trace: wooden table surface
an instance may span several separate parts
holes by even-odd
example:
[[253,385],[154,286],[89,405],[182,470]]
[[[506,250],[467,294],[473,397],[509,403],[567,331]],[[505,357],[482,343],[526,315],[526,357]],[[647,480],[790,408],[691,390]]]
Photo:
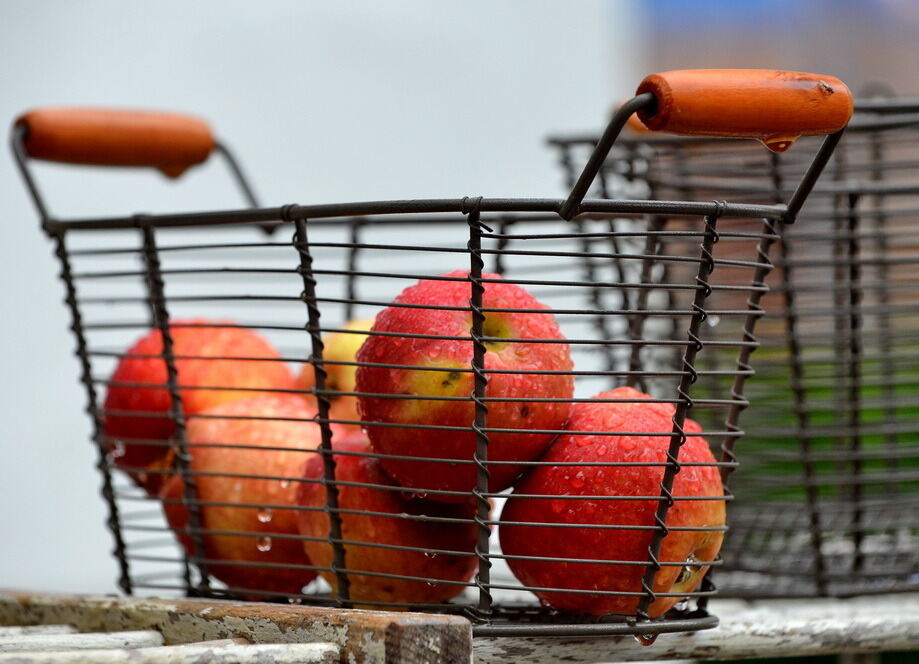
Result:
[[[377,612],[207,600],[133,598],[109,596],[66,596],[0,590],[0,625],[57,625],[80,632],[150,630],[158,645],[173,646],[217,639],[240,639],[252,644],[321,644],[325,650],[316,653],[317,661],[385,663],[490,664],[564,664],[670,660],[727,660],[748,658],[919,650],[919,593],[897,594],[841,600],[776,600],[753,602],[713,600],[709,609],[722,620],[718,628],[687,634],[662,634],[652,646],[642,646],[632,637],[554,638],[473,638],[470,623],[461,617],[401,612]],[[163,652],[174,658],[176,651],[166,647]],[[267,661],[280,661],[276,652]],[[63,635],[64,640],[85,635]],[[223,643],[220,648],[237,646]]]

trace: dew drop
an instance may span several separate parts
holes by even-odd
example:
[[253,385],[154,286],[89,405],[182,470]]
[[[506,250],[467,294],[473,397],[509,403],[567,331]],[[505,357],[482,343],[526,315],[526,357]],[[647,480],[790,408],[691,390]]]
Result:
[[271,550],[272,546],[271,537],[259,537],[256,541],[256,547],[258,551],[263,552],[267,552]]
[[431,359],[437,359],[442,356],[442,346],[439,344],[432,344],[427,350],[427,356]]
[[257,512],[257,518],[260,523],[270,523],[273,517],[272,510],[268,508],[262,509]]
[[653,645],[657,638],[658,634],[646,634],[644,635],[635,635],[635,639],[640,645],[645,646],[649,646]]
[[596,452],[598,456],[602,456],[606,455],[608,451],[608,447],[605,445],[601,445],[597,448]]
[[426,585],[430,587],[434,587],[436,584],[435,582],[431,581],[426,581]]
[[684,598],[675,604],[673,607],[674,610],[681,612],[687,611],[689,607],[689,603],[688,599]]
[[765,147],[774,152],[779,153],[787,151],[794,143],[797,140],[798,136],[783,136],[779,137],[771,137],[761,140]]
[[636,447],[636,442],[632,439],[627,437],[621,439],[619,443],[620,449],[624,451],[633,451]]
[[122,441],[117,441],[114,446],[111,452],[111,456],[116,459],[125,456],[126,452],[125,446]]
[[289,604],[295,605],[299,605],[303,603],[301,598],[289,597],[288,600]]
[[706,319],[707,324],[711,327],[716,327],[720,323],[721,317],[717,315],[709,315]]
[[591,439],[587,436],[579,436],[576,441],[577,447],[584,447],[589,445],[592,443]]
[[557,514],[561,512],[564,508],[565,504],[563,500],[556,500],[550,500],[550,508],[553,512]]
[[582,488],[585,484],[584,475],[583,471],[578,471],[574,478],[571,479],[570,483],[573,488],[578,489]]
[[280,481],[280,488],[283,489],[289,488],[291,484],[290,480],[285,479]]
[[433,552],[425,551],[424,556],[430,559],[435,559],[438,555],[439,554]]

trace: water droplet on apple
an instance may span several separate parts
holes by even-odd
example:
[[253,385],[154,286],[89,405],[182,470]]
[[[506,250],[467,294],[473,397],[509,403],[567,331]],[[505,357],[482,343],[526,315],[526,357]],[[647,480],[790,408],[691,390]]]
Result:
[[431,359],[437,359],[441,357],[443,353],[442,345],[438,344],[432,344],[427,350],[427,356]]
[[636,443],[633,439],[629,437],[624,437],[619,442],[619,446],[621,450],[628,451],[633,451],[636,447]]
[[579,489],[583,487],[585,483],[583,471],[578,471],[574,478],[572,478],[570,482],[572,487],[576,489]]
[[430,587],[434,587],[436,584],[435,582],[431,581],[426,581],[426,585]]
[[111,456],[115,459],[123,457],[125,455],[126,451],[124,443],[121,441],[116,441],[116,442],[111,452]]
[[291,484],[290,480],[285,479],[280,481],[280,488],[284,489],[289,488]]
[[257,538],[256,543],[256,547],[258,551],[263,552],[267,552],[271,550],[272,546],[271,538],[264,536]]
[[607,454],[609,448],[605,445],[601,444],[596,450],[596,454],[599,456],[603,456]]
[[260,509],[257,513],[257,518],[260,523],[270,523],[273,517],[272,511],[269,507],[265,509]]
[[295,605],[299,605],[302,604],[302,598],[290,597],[288,600],[289,604]]
[[584,447],[590,445],[592,441],[591,441],[590,437],[586,436],[579,436],[576,440],[576,444],[580,447]]
[[435,559],[438,555],[437,553],[428,551],[424,552],[425,557],[429,558],[430,559]]
[[563,510],[565,506],[565,501],[556,499],[550,501],[550,507],[553,512],[557,514]]
[[643,635],[635,635],[635,640],[641,645],[645,646],[649,646],[653,645],[656,640],[658,636],[657,634],[647,634]]
[[685,598],[675,604],[673,607],[674,610],[682,612],[688,610],[689,606],[689,601]]

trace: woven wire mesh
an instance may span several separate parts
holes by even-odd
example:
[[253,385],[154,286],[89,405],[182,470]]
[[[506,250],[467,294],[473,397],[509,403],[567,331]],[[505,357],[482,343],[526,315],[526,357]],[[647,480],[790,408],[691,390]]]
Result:
[[[728,514],[732,533],[723,547],[724,566],[714,574],[720,594],[748,597],[846,595],[914,590],[919,586],[919,522],[916,509],[919,492],[919,355],[919,281],[917,277],[919,213],[919,120],[916,103],[881,100],[856,104],[856,115],[795,225],[784,228],[775,256],[776,269],[767,279],[771,292],[762,300],[767,313],[756,330],[762,344],[757,356],[757,376],[748,383],[747,395],[757,407],[744,418],[745,439],[737,451],[744,462],[731,482],[739,489]],[[783,155],[767,153],[751,142],[634,135],[621,143],[605,164],[600,189],[642,191],[650,197],[728,198],[752,204],[785,201],[805,168],[810,138]],[[581,151],[595,139],[585,136],[552,140],[560,150],[562,167],[570,178],[583,159]],[[704,367],[722,366],[728,358],[710,354]]]

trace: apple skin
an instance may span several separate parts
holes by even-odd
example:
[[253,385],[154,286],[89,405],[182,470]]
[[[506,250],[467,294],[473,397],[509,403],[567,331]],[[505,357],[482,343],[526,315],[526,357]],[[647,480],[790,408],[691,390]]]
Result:
[[[513,555],[640,561],[647,560],[652,530],[607,530],[508,525],[499,525],[499,535],[503,553]],[[659,496],[664,466],[538,466],[517,484],[514,494]],[[511,494],[502,513],[501,522],[576,523],[618,525],[653,525],[657,501],[613,501],[516,498]],[[550,588],[640,592],[645,566],[542,562],[510,558],[507,563],[523,585]],[[579,435],[561,434],[542,459],[547,462],[622,462],[665,463],[670,437],[640,435],[626,436]],[[626,431],[646,433],[671,431],[674,408],[669,404],[641,403],[616,404],[594,402],[574,404],[567,427],[571,431]],[[674,479],[674,497],[712,496],[714,500],[676,500],[667,515],[667,526],[724,526],[725,518],[724,493],[717,466],[683,466]],[[558,609],[598,615],[608,613],[634,615],[640,597],[557,593],[545,591],[535,593],[543,602]],[[720,549],[724,532],[671,531],[663,540],[659,560],[670,562],[685,561],[692,554],[698,562],[712,562]],[[695,591],[708,565],[688,567],[663,566],[656,575],[653,591],[679,593]],[[680,462],[715,463],[707,443],[702,437],[689,435],[679,453]],[[648,395],[631,388],[618,388],[594,398],[649,399]],[[678,597],[656,599],[649,608],[650,617],[659,617],[679,601]],[[701,432],[698,423],[686,418],[684,428],[687,433]]]
[[[299,539],[282,539],[276,535],[299,535],[295,510],[274,507],[269,510],[237,506],[243,504],[295,506],[298,486],[304,464],[321,442],[321,429],[312,419],[315,415],[300,398],[293,395],[268,395],[219,405],[189,418],[187,434],[191,455],[190,470],[195,473],[255,474],[289,479],[257,479],[196,475],[197,494],[200,501],[230,503],[226,505],[200,505],[202,527],[210,530],[258,533],[259,537],[203,534],[205,553],[210,560],[310,565]],[[257,590],[296,593],[316,576],[314,571],[240,566],[209,562],[209,573],[231,586],[249,589],[247,596],[258,596]],[[163,508],[168,522],[188,552],[192,550],[190,537],[180,532],[188,523],[188,509],[182,504],[163,502]],[[181,500],[183,489],[182,477],[174,475],[163,486],[159,497],[164,500]],[[270,538],[271,547],[263,552],[257,547],[266,543],[265,538]],[[290,450],[260,449],[265,447],[286,447]],[[286,418],[280,421],[246,418]],[[333,427],[333,435],[340,435],[340,431]]]
[[[169,416],[172,401],[167,388],[167,367],[162,357],[131,357],[138,355],[158,355],[162,353],[162,338],[159,330],[153,330],[135,343],[120,361],[111,377],[112,382],[139,383],[158,387],[143,387],[115,384],[109,387],[105,400],[104,433],[109,439],[124,441],[119,446],[112,441],[106,446],[114,451],[114,464],[123,468],[169,469],[172,451],[167,445],[144,445],[141,441],[167,441],[174,435],[175,423]],[[266,394],[254,390],[295,388],[295,378],[283,361],[175,359],[184,415],[193,415],[216,405]],[[225,320],[190,319],[173,321],[170,327],[174,356],[280,358],[279,354],[265,338],[250,330],[232,327],[233,322]],[[156,495],[162,482],[160,473],[131,470],[128,474],[152,495]],[[193,389],[210,386],[242,389]],[[183,327],[216,324],[228,327]],[[129,411],[136,414],[115,414],[110,411]]]
[[[426,522],[389,517],[343,513],[341,517],[343,539],[353,542],[345,545],[345,562],[348,569],[462,582],[470,579],[478,561],[474,555],[426,554],[421,551],[406,551],[364,546],[359,542],[366,542],[466,552],[475,552],[478,527],[472,523],[465,524]],[[365,510],[396,515],[405,514],[471,519],[475,513],[475,504],[470,499],[464,503],[439,503],[404,497],[403,492],[370,487],[338,486],[339,508],[350,510]],[[465,586],[349,573],[350,597],[357,602],[429,603],[446,601],[462,592]],[[335,455],[336,481],[397,486],[384,472],[377,458]],[[329,519],[324,511],[299,511],[300,534],[308,537],[327,538],[329,534]],[[333,447],[336,451],[368,453],[372,451],[365,433],[351,430],[344,438],[334,440]],[[299,490],[298,505],[320,508],[326,504],[326,489],[320,484],[303,482]],[[303,547],[314,564],[321,567],[331,567],[333,550],[329,542],[304,540]],[[324,475],[323,459],[315,454],[305,463],[304,478],[316,480]],[[332,572],[319,570],[320,575],[337,589],[337,578]]]
[[[443,337],[469,337],[472,319],[470,311],[390,307],[379,313],[372,331],[432,335],[432,339],[396,336],[370,336],[356,355],[360,362],[397,364],[409,367],[401,370],[362,365],[358,370],[356,385],[359,392],[407,395],[402,399],[359,397],[360,412],[375,452],[386,454],[458,460],[473,460],[477,440],[469,427],[474,420],[473,375],[469,370],[473,353],[472,341],[454,341]],[[537,403],[513,400],[521,397],[570,399],[573,393],[573,376],[561,374],[489,373],[485,396],[510,400],[488,402],[487,427],[529,430],[559,430],[567,419],[570,403],[564,402]],[[541,340],[564,340],[552,313],[518,285],[499,281],[485,284],[484,308],[544,310],[548,313],[485,313],[484,333],[487,337]],[[573,368],[568,343],[486,342],[485,370],[568,372]],[[476,467],[470,464],[384,459],[384,469],[402,485],[424,495],[429,489],[469,491],[476,485]],[[428,279],[407,288],[394,300],[394,304],[469,307],[471,283]],[[489,434],[488,461],[529,461],[542,454],[555,435],[523,431]],[[521,471],[520,465],[490,466],[490,492],[507,488]],[[442,425],[466,428],[461,432],[374,426],[374,422],[408,425]],[[463,397],[464,401],[416,400],[410,396]],[[455,500],[463,497],[428,494],[432,500]],[[458,270],[443,276],[466,278],[468,271]],[[502,279],[498,274],[482,274],[485,279]],[[429,371],[423,367],[437,367],[446,371]]]
[[[323,359],[329,361],[354,362],[358,351],[366,339],[368,335],[343,332],[335,332],[324,339]],[[349,365],[326,364],[326,389],[347,392],[355,392],[357,367]],[[356,397],[344,395],[340,396],[332,395],[330,407],[330,418],[344,420],[360,420]],[[298,389],[309,390],[315,386],[315,370],[312,364],[304,362],[297,379]],[[344,325],[343,329],[359,332],[369,331],[374,323],[374,317],[364,319],[353,319]],[[315,407],[315,396],[308,394],[303,394],[307,402]],[[348,424],[343,423],[340,425],[358,429],[360,424]]]

